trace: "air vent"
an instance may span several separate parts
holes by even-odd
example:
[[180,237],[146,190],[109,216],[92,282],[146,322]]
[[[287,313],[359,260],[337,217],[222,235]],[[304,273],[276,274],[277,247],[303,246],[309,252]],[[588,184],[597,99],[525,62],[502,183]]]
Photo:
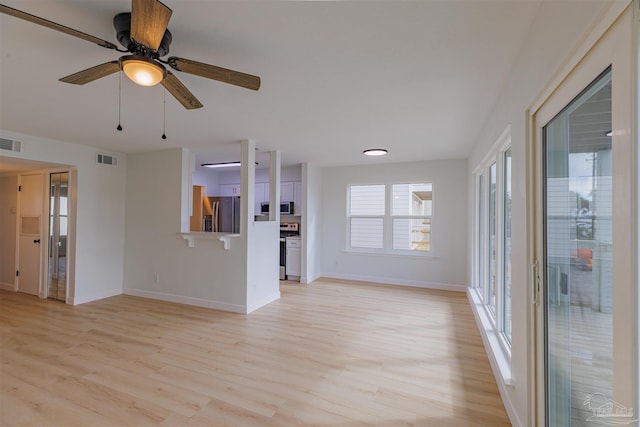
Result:
[[97,156],[97,163],[106,165],[115,166],[117,165],[117,158],[111,155],[98,153]]
[[19,152],[21,151],[21,141],[16,141],[8,139],[2,138],[0,138],[0,150],[4,150],[8,151]]

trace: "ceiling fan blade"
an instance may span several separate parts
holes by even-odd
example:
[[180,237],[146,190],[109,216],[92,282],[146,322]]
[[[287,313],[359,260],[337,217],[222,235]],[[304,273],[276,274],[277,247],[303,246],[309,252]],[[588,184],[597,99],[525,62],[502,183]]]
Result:
[[119,71],[120,67],[118,61],[110,61],[73,74],[59,79],[61,81],[67,83],[79,85],[83,85],[98,79],[109,75]]
[[169,57],[167,63],[175,70],[195,75],[254,90],[258,90],[261,84],[260,77],[247,74],[199,62],[187,59],[176,57]]
[[4,5],[0,4],[0,13],[2,13],[34,23],[39,25],[71,35],[109,49],[113,49],[117,50],[117,46],[107,41],[85,33],[48,20]]
[[160,45],[172,14],[172,10],[158,0],[132,0],[131,23],[131,38],[156,52]]
[[161,83],[164,87],[169,92],[187,109],[195,109],[203,107],[199,100],[194,96],[174,74],[167,70],[167,74]]

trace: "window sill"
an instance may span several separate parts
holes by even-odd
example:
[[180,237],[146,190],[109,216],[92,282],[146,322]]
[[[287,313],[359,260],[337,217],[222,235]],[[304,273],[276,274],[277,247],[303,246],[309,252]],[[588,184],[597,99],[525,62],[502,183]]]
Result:
[[475,288],[469,288],[467,293],[471,306],[473,312],[492,366],[495,373],[496,367],[504,384],[510,386],[514,386],[511,371],[511,354],[503,338],[496,329],[495,325],[483,303],[478,292]]
[[435,255],[427,253],[423,254],[421,253],[387,252],[377,252],[367,251],[361,250],[346,249],[341,252],[353,255],[376,256],[392,257],[403,258],[428,259],[439,260],[440,256]]

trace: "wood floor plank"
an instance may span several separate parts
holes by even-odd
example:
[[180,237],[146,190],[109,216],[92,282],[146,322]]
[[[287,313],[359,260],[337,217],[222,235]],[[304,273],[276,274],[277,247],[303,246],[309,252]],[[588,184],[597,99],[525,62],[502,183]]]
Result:
[[321,279],[308,286],[290,282],[281,282],[282,298],[247,316],[123,295],[76,306],[0,290],[0,426],[71,426],[75,425],[142,426],[222,426],[263,427],[311,426],[342,427],[371,426],[501,426],[509,423],[466,296],[461,293]]

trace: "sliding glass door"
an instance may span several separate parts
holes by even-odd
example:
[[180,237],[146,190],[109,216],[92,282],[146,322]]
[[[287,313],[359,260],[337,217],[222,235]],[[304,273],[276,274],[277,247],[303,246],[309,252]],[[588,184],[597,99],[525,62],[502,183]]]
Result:
[[591,408],[608,403],[604,399],[613,397],[612,260],[612,215],[611,72],[607,70],[550,122],[543,129],[544,258],[542,271],[545,290],[544,311],[546,335],[545,351],[547,423],[550,427],[588,425],[592,418]]
[[538,426],[559,426],[637,425],[638,349],[638,221],[637,208],[638,194],[637,171],[638,167],[637,130],[632,111],[638,97],[633,93],[632,58],[636,56],[631,43],[635,34],[632,8],[628,7],[614,24],[533,113],[532,189],[534,209],[532,235],[534,250],[531,281],[532,311],[536,352],[533,367],[535,374],[535,407],[530,424]]

